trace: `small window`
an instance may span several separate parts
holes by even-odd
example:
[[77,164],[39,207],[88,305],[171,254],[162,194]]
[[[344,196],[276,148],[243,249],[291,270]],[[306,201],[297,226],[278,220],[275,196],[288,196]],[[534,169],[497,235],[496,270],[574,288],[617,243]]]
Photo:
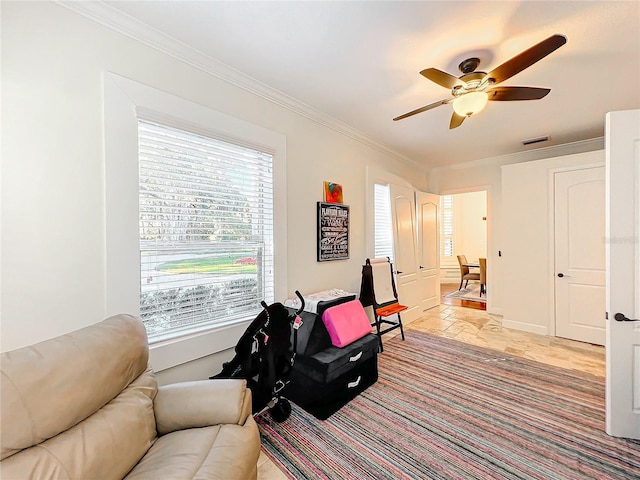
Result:
[[393,263],[393,237],[390,194],[390,190],[388,185],[374,184],[374,235],[375,239],[374,246],[375,258],[389,257]]
[[273,156],[268,153],[150,121],[138,120],[139,157],[139,237],[141,268],[141,316],[150,336],[245,320],[260,311],[262,299],[270,303],[274,300],[273,206]]
[[440,210],[441,214],[440,229],[440,253],[441,257],[453,257],[454,247],[454,236],[453,199],[453,195],[445,195],[440,197]]

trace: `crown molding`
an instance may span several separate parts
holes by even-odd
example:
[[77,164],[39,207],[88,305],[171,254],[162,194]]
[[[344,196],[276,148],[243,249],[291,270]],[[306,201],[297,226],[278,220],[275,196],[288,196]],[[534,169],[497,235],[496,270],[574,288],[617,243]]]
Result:
[[101,1],[74,1],[54,0],[55,3],[102,25],[207,73],[219,79],[267,100],[296,114],[302,116],[377,150],[422,171],[426,171],[424,166],[360,131],[245,74],[166,34],[132,17]]
[[526,162],[567,155],[575,154],[604,149],[605,147],[604,137],[597,137],[589,139],[535,149],[470,161],[453,165],[439,167],[435,167],[429,171],[429,174],[445,171],[454,170],[459,170],[477,167],[498,166]]

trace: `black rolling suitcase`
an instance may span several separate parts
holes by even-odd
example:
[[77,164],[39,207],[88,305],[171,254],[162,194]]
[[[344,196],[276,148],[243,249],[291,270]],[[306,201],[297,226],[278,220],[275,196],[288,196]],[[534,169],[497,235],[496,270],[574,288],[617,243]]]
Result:
[[375,382],[378,378],[377,357],[380,343],[378,337],[373,334],[369,334],[345,347],[341,348],[331,346],[310,356],[298,356],[290,374],[290,381],[285,390],[285,395],[292,401],[316,417],[323,420],[327,418]]

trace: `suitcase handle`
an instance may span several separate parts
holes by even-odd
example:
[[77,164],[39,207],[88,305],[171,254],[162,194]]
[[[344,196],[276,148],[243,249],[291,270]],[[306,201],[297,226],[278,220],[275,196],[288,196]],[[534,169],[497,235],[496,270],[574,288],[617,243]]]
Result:
[[361,376],[357,376],[359,377],[354,381],[347,384],[347,387],[350,388],[354,388],[358,386],[361,380]]
[[361,350],[358,354],[349,358],[349,361],[352,362],[358,361],[362,356],[363,352]]

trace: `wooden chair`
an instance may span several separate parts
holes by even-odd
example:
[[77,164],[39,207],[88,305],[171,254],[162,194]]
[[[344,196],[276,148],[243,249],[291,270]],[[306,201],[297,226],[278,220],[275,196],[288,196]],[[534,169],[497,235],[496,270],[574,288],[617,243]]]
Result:
[[460,266],[461,274],[461,282],[458,290],[462,289],[462,285],[464,281],[466,281],[465,288],[468,286],[468,281],[471,280],[480,281],[480,273],[470,273],[469,267],[465,265],[468,263],[465,255],[458,255],[457,258]]
[[483,293],[486,294],[486,258],[481,258],[479,259],[480,271],[480,295],[481,297]]
[[[371,325],[376,327],[376,332],[380,339],[380,346],[382,352],[382,335],[395,329],[399,328],[402,340],[405,339],[402,322],[400,313],[409,307],[400,304],[398,298],[394,280],[393,269],[390,259],[386,258],[368,259],[363,267],[360,299],[364,306],[372,305],[374,313],[375,322]],[[391,325],[387,328],[382,329],[382,324]],[[396,315],[397,321],[389,318]]]

